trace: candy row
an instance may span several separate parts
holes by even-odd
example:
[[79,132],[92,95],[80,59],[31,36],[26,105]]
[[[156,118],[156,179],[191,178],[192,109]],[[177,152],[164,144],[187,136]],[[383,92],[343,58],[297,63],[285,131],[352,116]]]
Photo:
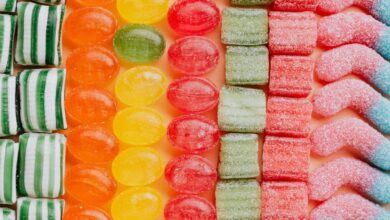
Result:
[[[16,12],[17,4],[17,0],[5,0],[0,2],[0,12],[3,13],[14,13]],[[48,5],[55,4],[64,4],[65,2],[65,0],[32,0],[35,2],[43,4],[50,4]],[[19,8],[19,5],[18,6]]]
[[16,215],[14,210],[6,208],[0,208],[0,219],[5,220],[19,220],[30,219],[43,220],[47,219],[58,220],[62,220],[62,216],[64,211],[65,205],[65,201],[58,199],[45,199],[23,198],[19,198],[17,201],[16,210],[17,208]]

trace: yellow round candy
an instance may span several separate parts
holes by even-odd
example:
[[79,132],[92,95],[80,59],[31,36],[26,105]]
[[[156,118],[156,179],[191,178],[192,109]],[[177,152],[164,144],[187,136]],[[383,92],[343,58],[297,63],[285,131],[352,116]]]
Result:
[[144,147],[133,147],[135,148],[130,148],[122,152],[117,156],[113,162],[112,167],[112,171],[113,175],[118,182],[124,185],[129,186],[141,186],[149,184],[155,181],[160,178],[163,173],[163,163],[161,158],[158,152],[152,148]]
[[121,193],[114,198],[111,205],[111,213],[114,220],[153,220],[162,214],[163,205],[163,201],[162,197],[160,193],[154,189],[149,187],[135,187]]
[[135,67],[120,75],[115,85],[115,93],[118,99],[122,102],[127,105],[134,106],[141,106],[148,105],[156,101],[164,94],[166,86],[166,78],[164,73],[159,69],[154,67],[148,66],[138,66],[140,67]]
[[122,18],[129,22],[134,23],[151,24],[159,21],[163,19],[167,13],[169,5],[169,0],[117,0],[117,7],[118,11]]
[[165,133],[165,127],[163,117],[160,113],[152,109],[144,107],[136,107],[132,108],[127,108],[117,113],[114,118],[113,125],[114,134],[116,135],[118,139],[125,143],[137,146],[151,145],[159,141]]

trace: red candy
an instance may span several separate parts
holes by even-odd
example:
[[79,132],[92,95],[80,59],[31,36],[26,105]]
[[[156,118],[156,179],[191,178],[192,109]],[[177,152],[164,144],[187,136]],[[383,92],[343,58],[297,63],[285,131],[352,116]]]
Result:
[[220,134],[218,127],[216,123],[202,116],[196,115],[184,115],[173,120],[170,124],[168,128],[168,138],[172,145],[177,148],[188,153],[200,153],[208,151],[215,147],[218,142],[219,142]]
[[217,172],[213,165],[210,161],[205,158],[195,155],[183,155],[170,161],[167,165],[165,171],[165,176],[169,184],[175,191],[186,194],[199,194],[207,191],[214,187],[217,179]]
[[167,97],[171,104],[179,110],[188,113],[197,113],[206,112],[212,109],[217,105],[219,97],[219,92],[215,85],[210,81],[204,78],[196,77],[185,77],[172,82],[169,86],[167,93]]
[[212,31],[219,25],[221,18],[220,12],[218,8],[214,2],[210,0],[177,0],[170,8],[168,14],[168,21],[171,27],[175,32],[186,35],[202,35]]
[[211,41],[203,37],[193,36],[178,39],[168,50],[168,58],[169,62],[174,69],[179,72],[185,75],[201,75],[206,73],[210,71],[217,65],[219,58],[219,51],[216,45]]
[[274,10],[281,11],[315,11],[317,7],[318,3],[319,0],[274,0],[273,7]]
[[191,195],[179,195],[168,202],[165,207],[164,215],[166,220],[184,220],[182,219],[189,220],[216,220],[216,211],[214,206],[207,200],[197,196]]

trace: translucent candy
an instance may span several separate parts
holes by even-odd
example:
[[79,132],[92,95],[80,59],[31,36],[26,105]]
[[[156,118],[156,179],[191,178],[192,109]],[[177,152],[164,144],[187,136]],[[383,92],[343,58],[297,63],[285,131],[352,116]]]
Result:
[[168,0],[141,0],[143,1],[135,0],[117,0],[117,9],[121,17],[130,23],[148,24],[155,23],[159,21],[164,18],[168,10],[169,2]]
[[165,207],[164,214],[166,220],[184,220],[182,219],[191,220],[216,220],[216,211],[214,205],[205,199],[194,195],[179,195],[169,200]]
[[70,208],[67,208],[64,215],[63,220],[80,220],[84,219],[93,220],[112,220],[112,218],[104,211],[96,207],[92,206],[78,205],[74,205],[76,206],[70,206]]

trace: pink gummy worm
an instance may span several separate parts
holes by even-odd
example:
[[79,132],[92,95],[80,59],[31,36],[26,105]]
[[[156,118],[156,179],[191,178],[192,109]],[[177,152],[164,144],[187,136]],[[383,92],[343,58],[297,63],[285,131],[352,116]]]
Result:
[[366,11],[369,12],[371,11],[374,5],[377,1],[378,0],[319,0],[318,2],[317,11],[318,11],[325,14],[333,14],[338,13],[349,7],[354,5],[361,8]]

